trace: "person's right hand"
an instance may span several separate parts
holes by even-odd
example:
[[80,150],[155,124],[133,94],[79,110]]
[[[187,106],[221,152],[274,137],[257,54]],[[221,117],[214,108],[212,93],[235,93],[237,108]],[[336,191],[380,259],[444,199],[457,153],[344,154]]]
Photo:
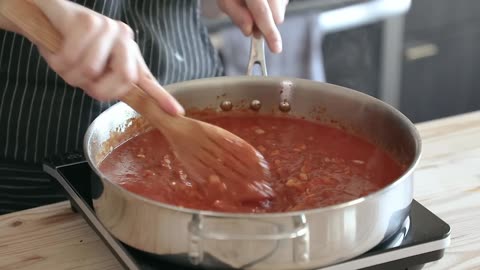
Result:
[[59,52],[52,53],[39,45],[39,51],[53,70],[57,72],[68,84],[82,89],[93,98],[103,101],[121,98],[131,87],[132,83],[141,83],[147,81],[147,92],[156,99],[164,110],[172,114],[182,114],[183,110],[176,100],[158,84],[145,63],[138,46],[134,40],[133,30],[123,22],[113,20],[101,14],[69,1],[61,0],[30,0],[34,4],[40,8],[52,24],[63,37],[63,44]]

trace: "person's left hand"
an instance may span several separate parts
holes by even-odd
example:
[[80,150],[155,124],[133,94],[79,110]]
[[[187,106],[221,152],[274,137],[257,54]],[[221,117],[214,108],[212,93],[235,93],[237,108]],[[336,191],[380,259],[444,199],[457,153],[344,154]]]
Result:
[[221,10],[229,16],[232,20],[241,30],[243,34],[247,36],[251,35],[255,25],[264,36],[271,51],[275,53],[280,53],[282,50],[282,39],[277,26],[283,22],[286,8],[289,1],[287,0],[218,0],[218,4]]

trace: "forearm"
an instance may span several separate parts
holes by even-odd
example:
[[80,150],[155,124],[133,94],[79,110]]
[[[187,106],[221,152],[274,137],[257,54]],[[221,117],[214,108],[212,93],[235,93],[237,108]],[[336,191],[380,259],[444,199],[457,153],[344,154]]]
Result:
[[1,30],[14,31],[16,30],[15,26],[9,21],[5,19],[3,18],[5,17],[0,16],[0,28]]

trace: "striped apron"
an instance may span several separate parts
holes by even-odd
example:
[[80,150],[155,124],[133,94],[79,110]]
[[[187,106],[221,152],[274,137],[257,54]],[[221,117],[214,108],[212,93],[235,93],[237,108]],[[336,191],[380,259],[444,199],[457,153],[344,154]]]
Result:
[[[49,68],[36,49],[30,42],[21,36],[10,32],[0,31],[0,214],[29,208],[66,199],[51,186],[49,178],[41,169],[41,164],[45,157],[82,149],[83,136],[88,126],[98,114],[113,104],[98,102],[90,98],[82,91],[68,85],[53,71]],[[219,59],[209,40],[207,30],[201,23],[197,0],[77,0],[76,2],[114,19],[127,23],[135,31],[135,38],[149,67],[161,84],[166,84],[199,78],[219,76],[224,73]]]

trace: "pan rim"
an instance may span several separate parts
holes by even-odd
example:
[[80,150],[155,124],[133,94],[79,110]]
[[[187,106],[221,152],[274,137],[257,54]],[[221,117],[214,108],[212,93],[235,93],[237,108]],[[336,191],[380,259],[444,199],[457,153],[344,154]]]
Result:
[[180,82],[163,86],[166,90],[174,94],[187,86],[193,86],[202,83],[210,83],[215,81],[232,83],[232,79],[239,83],[254,82],[268,82],[272,83],[285,82],[290,82],[297,84],[316,86],[322,85],[332,89],[331,91],[347,91],[351,94],[367,100],[381,106],[385,107],[405,124],[415,143],[415,156],[407,169],[403,172],[401,176],[394,180],[389,184],[382,188],[365,196],[345,202],[328,206],[295,211],[283,212],[257,213],[248,213],[220,212],[209,210],[201,210],[177,206],[153,200],[130,191],[113,182],[97,169],[88,151],[88,143],[96,125],[94,125],[103,114],[120,106],[127,106],[123,103],[117,103],[106,110],[95,119],[90,125],[85,133],[83,146],[85,157],[90,167],[103,181],[107,181],[120,192],[125,193],[134,198],[151,205],[189,214],[194,214],[209,217],[232,218],[282,218],[301,215],[306,215],[324,213],[349,208],[374,199],[387,193],[403,182],[412,178],[415,169],[417,168],[422,156],[422,144],[420,134],[414,124],[402,113],[391,105],[376,98],[352,89],[332,84],[297,78],[268,76],[270,77],[250,76],[226,76],[222,77],[206,78]]

